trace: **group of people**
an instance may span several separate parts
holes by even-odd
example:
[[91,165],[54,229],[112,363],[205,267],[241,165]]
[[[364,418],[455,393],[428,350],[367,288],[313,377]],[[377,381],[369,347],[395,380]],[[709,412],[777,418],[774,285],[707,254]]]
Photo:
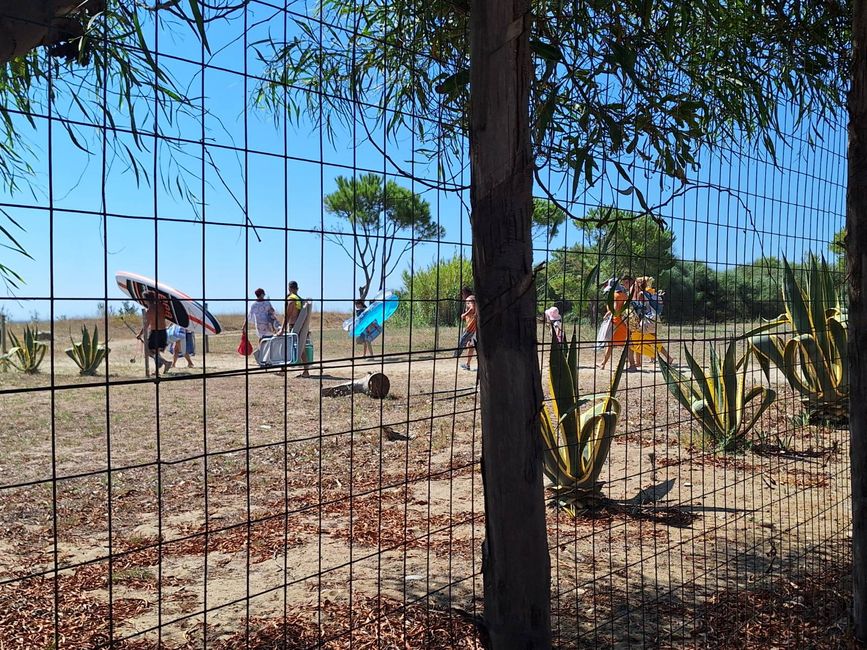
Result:
[[[618,280],[612,278],[601,289],[611,297],[597,337],[597,346],[605,351],[599,367],[604,369],[611,358],[614,348],[628,346],[628,371],[640,370],[643,357],[654,359],[660,354],[669,363],[673,363],[673,359],[666,348],[656,337],[658,319],[662,311],[662,295],[653,288],[654,278],[647,276],[635,278],[626,274]],[[179,358],[183,354],[189,368],[193,366],[194,338],[189,330],[174,324],[168,329],[166,315],[156,292],[147,290],[142,296],[146,305],[146,319],[148,331],[147,349],[158,367],[165,372],[176,365]],[[243,327],[245,338],[249,322],[253,324],[261,346],[264,339],[291,332],[302,310],[303,304],[297,281],[289,281],[282,320],[261,287],[255,290],[256,299],[251,306]],[[459,367],[470,372],[477,342],[477,322],[476,299],[470,287],[463,287],[461,292],[464,308],[460,316],[464,329],[454,356],[460,359],[466,350],[466,360]],[[562,343],[564,337],[560,309],[556,304],[544,313],[551,327],[553,336]],[[363,357],[373,357],[372,338],[363,336],[357,339],[363,346]],[[310,377],[306,346],[302,344],[301,359],[304,367],[300,377]],[[356,317],[367,309],[364,300],[359,298],[354,304]],[[172,362],[165,360],[160,354],[169,348],[173,356]]]
[[[292,332],[297,320],[302,311],[304,300],[300,297],[298,283],[293,280],[287,284],[287,293],[284,303],[284,314],[281,320],[271,302],[267,299],[265,289],[257,288],[255,292],[256,299],[251,306],[242,330],[246,337],[248,324],[252,322],[258,337],[258,344],[260,348],[264,339]],[[309,364],[311,360],[306,358],[307,354],[305,342],[302,340],[300,356],[304,363],[302,373],[298,376],[304,378],[310,377],[309,370]]]
[[606,314],[602,320],[597,339],[598,347],[604,349],[604,356],[599,367],[604,369],[611,357],[613,348],[627,346],[627,371],[633,372],[640,370],[643,357],[654,359],[660,354],[671,365],[674,361],[668,351],[656,336],[659,317],[662,311],[662,295],[653,288],[654,278],[647,276],[635,278],[629,275],[623,275],[619,280],[611,279],[603,287],[603,291],[613,297],[606,309]]

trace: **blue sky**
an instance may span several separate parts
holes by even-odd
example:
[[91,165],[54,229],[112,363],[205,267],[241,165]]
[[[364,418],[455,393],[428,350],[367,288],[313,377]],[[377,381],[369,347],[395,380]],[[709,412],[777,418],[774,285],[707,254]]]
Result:
[[[123,297],[112,280],[119,269],[156,277],[198,298],[205,298],[216,313],[242,311],[241,300],[259,286],[280,297],[288,279],[297,279],[303,295],[322,301],[317,308],[347,311],[358,282],[349,259],[341,248],[321,237],[319,231],[335,229],[337,221],[322,209],[322,197],[333,190],[336,175],[351,175],[353,167],[393,173],[393,169],[370,143],[344,129],[330,144],[307,119],[289,127],[266,111],[251,106],[252,84],[242,76],[245,52],[249,73],[261,69],[251,48],[244,48],[240,25],[217,23],[209,32],[213,64],[236,72],[208,69],[204,76],[207,152],[204,198],[207,226],[175,189],[138,183],[124,158],[109,155],[105,186],[106,206],[103,219],[101,129],[82,127],[77,136],[93,154],[76,149],[58,123],[52,126],[52,147],[49,151],[47,121],[39,118],[35,130],[20,117],[17,122],[34,148],[32,190],[10,195],[0,190],[0,204],[27,229],[18,238],[34,259],[24,259],[4,252],[2,260],[23,275],[27,283],[13,294],[2,288],[2,307],[16,318],[48,315],[53,294],[55,315],[91,315],[104,297],[119,304]],[[747,263],[763,253],[799,258],[808,250],[819,252],[843,224],[845,193],[845,129],[827,130],[820,146],[811,150],[802,140],[809,126],[802,125],[788,142],[777,141],[778,166],[771,165],[763,154],[738,151],[727,161],[725,151],[705,152],[695,181],[733,189],[737,195],[710,189],[694,189],[659,210],[676,235],[676,252],[682,259],[706,261],[715,266]],[[445,241],[422,243],[402,263],[402,269],[425,267],[460,251],[469,256],[468,194],[429,190],[407,178],[400,183],[423,193],[436,220],[446,229]],[[202,123],[185,116],[166,131],[193,141],[171,151],[161,143],[155,161],[152,141],[138,156],[141,165],[172,177],[181,174],[196,193],[201,194]],[[197,61],[201,48],[187,29],[162,30],[160,51]],[[572,208],[579,216],[595,205],[615,204],[622,208],[639,208],[632,198],[595,187],[586,191]],[[198,64],[164,60],[168,71],[197,98],[201,81]],[[651,204],[667,198],[670,187],[651,174],[644,189]],[[386,144],[390,154],[403,163],[409,156],[409,132]],[[582,241],[582,231],[570,225],[550,245],[550,249]],[[57,98],[53,114],[78,120],[79,112],[66,96]],[[248,42],[254,42],[275,26],[264,24],[249,31]],[[418,163],[413,170],[418,176],[432,177],[429,167]],[[390,288],[401,287],[399,271],[387,282]],[[135,150],[131,136],[120,136],[122,143]],[[565,200],[569,183],[556,192]],[[255,229],[245,226],[245,210]],[[48,158],[54,163],[49,184]],[[538,250],[537,261],[545,259],[545,250]]]

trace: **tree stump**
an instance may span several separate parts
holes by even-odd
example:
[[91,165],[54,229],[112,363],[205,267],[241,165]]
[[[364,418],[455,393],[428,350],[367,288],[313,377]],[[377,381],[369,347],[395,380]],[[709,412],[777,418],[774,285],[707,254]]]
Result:
[[329,387],[325,387],[320,390],[320,395],[328,397],[337,397],[349,395],[353,393],[362,393],[377,399],[383,399],[389,394],[390,386],[390,380],[384,373],[371,373],[360,379]]

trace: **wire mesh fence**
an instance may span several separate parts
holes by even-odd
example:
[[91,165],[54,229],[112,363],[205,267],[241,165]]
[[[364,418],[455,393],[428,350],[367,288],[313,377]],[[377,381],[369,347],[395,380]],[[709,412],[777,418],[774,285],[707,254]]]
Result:
[[[466,138],[461,132],[448,100],[434,114],[412,82],[437,80],[446,99],[463,92],[444,63],[468,54],[420,51],[390,37],[413,19],[390,5],[249,2],[209,6],[202,17],[173,3],[147,10],[109,2],[102,30],[67,61],[42,48],[27,54],[29,102],[6,103],[2,116],[17,140],[3,172],[4,296],[0,302],[0,413],[5,426],[0,441],[0,646],[12,648],[481,647],[484,508]],[[705,647],[831,646],[841,612],[816,585],[844,592],[850,522],[843,282],[840,242],[844,211],[845,128],[834,121],[803,122],[781,101],[778,118],[785,128],[772,154],[745,141],[703,149],[689,187],[670,181],[651,160],[598,151],[597,178],[631,177],[631,187],[541,168],[532,213],[538,345],[545,397],[539,435],[546,466],[553,633],[557,647]],[[821,600],[830,619],[812,616]]]

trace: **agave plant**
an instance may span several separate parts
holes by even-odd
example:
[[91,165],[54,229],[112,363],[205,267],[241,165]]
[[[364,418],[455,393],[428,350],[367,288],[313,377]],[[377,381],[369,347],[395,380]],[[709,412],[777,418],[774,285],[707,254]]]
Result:
[[99,344],[98,333],[98,327],[95,326],[92,337],[86,326],[82,326],[82,337],[81,341],[77,343],[71,339],[72,347],[65,350],[66,354],[74,361],[79,368],[81,375],[95,375],[98,368],[106,357],[109,350],[105,344]]
[[[608,393],[594,401],[579,397],[577,340],[574,333],[569,344],[552,342],[549,366],[549,374],[552,399],[550,412],[547,406],[541,410],[541,431],[545,444],[543,470],[551,485],[552,501],[555,506],[562,508],[574,516],[577,509],[597,496],[601,485],[598,479],[607,457],[621,409],[620,404],[615,395],[624,370],[627,353],[625,347],[614,373]],[[582,412],[580,406],[593,402]]]
[[[704,432],[717,447],[724,451],[731,451],[742,447],[748,433],[776,397],[775,390],[761,386],[747,388],[746,375],[752,350],[748,347],[742,355],[738,356],[739,338],[729,341],[724,357],[721,361],[714,346],[710,347],[710,367],[706,370],[698,364],[688,349],[684,347],[684,354],[691,373],[691,377],[674,368],[663,359],[658,360],[669,391],[697,420]],[[747,418],[747,406],[754,400],[758,400],[752,415]]]
[[46,353],[47,345],[37,339],[37,331],[28,325],[24,327],[23,338],[19,339],[10,329],[9,333],[13,346],[8,352],[5,357],[10,364],[19,370],[28,373],[36,373]]
[[[847,352],[847,313],[827,263],[823,257],[820,262],[814,256],[805,272],[803,282],[799,283],[797,275],[785,259],[782,290],[786,313],[747,334],[765,375],[770,379],[770,363],[779,369],[793,389],[799,393],[811,421],[846,422],[848,416],[849,376]],[[784,334],[764,333],[774,329],[786,329]]]

